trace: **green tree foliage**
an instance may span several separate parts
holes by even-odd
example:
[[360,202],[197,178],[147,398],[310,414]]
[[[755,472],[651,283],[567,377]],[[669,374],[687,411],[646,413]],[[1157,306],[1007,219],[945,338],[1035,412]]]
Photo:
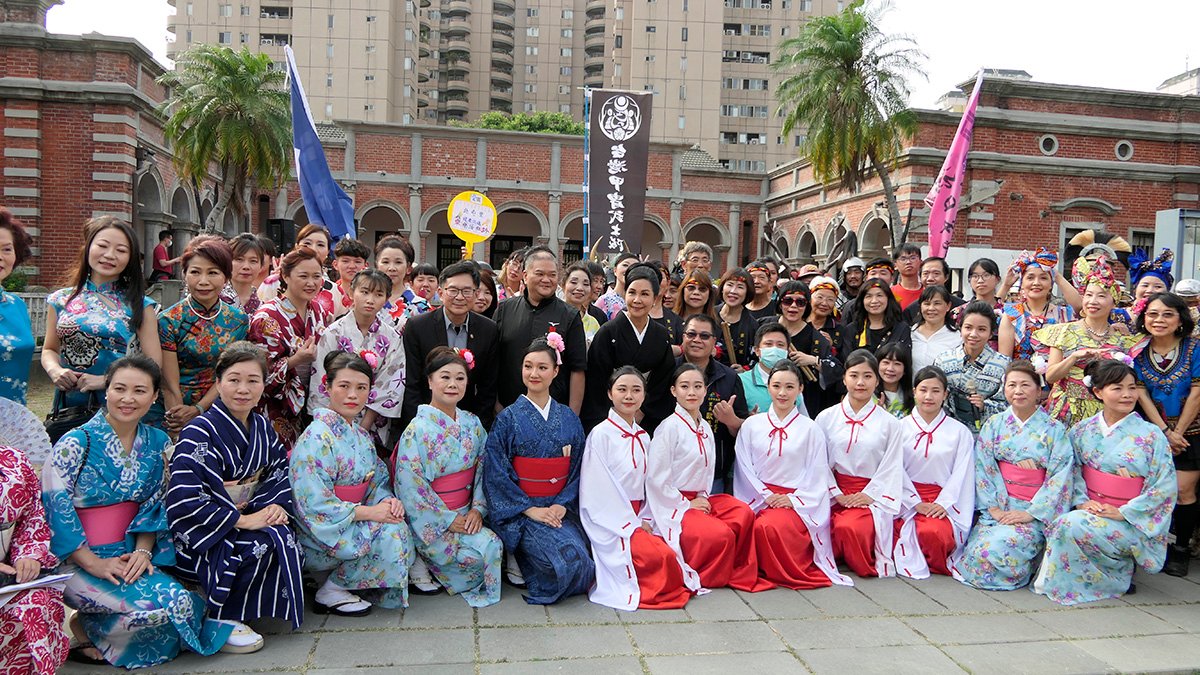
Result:
[[575,121],[570,115],[556,112],[541,112],[512,114],[498,111],[483,113],[475,122],[465,123],[451,123],[455,126],[475,128],[583,136],[585,131],[585,125],[581,122]]
[[270,56],[211,45],[200,45],[187,51],[177,62],[176,69],[159,77],[158,82],[170,90],[159,111],[168,119],[163,130],[172,150],[175,166],[181,177],[199,186],[215,170],[219,188],[218,200],[202,227],[202,233],[215,232],[219,227],[218,220],[228,206],[240,213],[245,209],[241,197],[248,186],[277,187],[288,179],[292,160],[290,100],[284,71],[273,69]]
[[797,36],[781,42],[774,70],[786,76],[775,92],[783,116],[785,137],[795,129],[806,130],[799,152],[811,162],[816,178],[847,190],[857,190],[872,172],[880,177],[890,218],[893,247],[905,242],[908,226],[902,222],[889,172],[903,148],[904,141],[914,136],[918,122],[908,106],[909,90],[906,79],[909,75],[922,75],[921,66],[925,58],[908,36],[883,34],[878,24],[887,5],[864,6],[862,1],[853,2],[839,14],[809,20]]

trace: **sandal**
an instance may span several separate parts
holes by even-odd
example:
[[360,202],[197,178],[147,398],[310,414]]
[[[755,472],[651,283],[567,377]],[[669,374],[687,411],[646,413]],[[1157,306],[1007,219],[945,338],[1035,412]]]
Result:
[[229,639],[219,650],[224,653],[237,654],[250,654],[261,650],[265,646],[264,638],[254,630],[244,624],[237,622],[234,627]]
[[105,659],[93,657],[87,654],[84,650],[90,649],[95,650],[98,655],[99,651],[92,643],[82,643],[69,649],[67,660],[76,663],[88,665],[107,665],[108,663]]
[[344,617],[361,617],[370,614],[373,606],[367,603],[367,607],[357,610],[341,610],[340,607],[357,604],[364,602],[360,599],[346,599],[335,603],[331,605],[327,605],[313,599],[313,611],[315,614],[341,616]]

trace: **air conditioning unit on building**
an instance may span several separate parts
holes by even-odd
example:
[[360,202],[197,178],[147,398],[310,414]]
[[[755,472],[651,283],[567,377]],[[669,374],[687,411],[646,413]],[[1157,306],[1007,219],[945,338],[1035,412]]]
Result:
[[752,138],[747,142],[752,145],[756,145],[760,143],[758,138]]
[[723,32],[727,36],[737,36],[737,32],[732,29],[728,29]]

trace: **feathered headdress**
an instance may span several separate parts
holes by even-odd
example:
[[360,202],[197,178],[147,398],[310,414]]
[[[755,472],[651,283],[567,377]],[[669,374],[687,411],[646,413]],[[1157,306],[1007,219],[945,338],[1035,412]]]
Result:
[[1169,289],[1174,283],[1172,270],[1174,254],[1170,249],[1164,249],[1157,258],[1150,260],[1145,249],[1139,248],[1128,258],[1132,284],[1136,287],[1141,280],[1148,276],[1156,277],[1165,283]]
[[1109,261],[1116,261],[1127,267],[1129,266],[1129,257],[1132,252],[1132,248],[1126,240],[1119,236],[1110,234],[1101,230],[1086,229],[1075,235],[1069,242],[1064,252],[1064,269],[1073,269],[1073,264],[1077,258],[1093,258],[1099,255],[1106,255]]

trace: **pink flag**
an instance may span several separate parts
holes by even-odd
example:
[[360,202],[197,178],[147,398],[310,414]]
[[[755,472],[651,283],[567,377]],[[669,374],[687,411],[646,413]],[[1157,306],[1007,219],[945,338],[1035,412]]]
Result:
[[950,246],[958,210],[958,203],[962,190],[968,154],[971,143],[976,112],[983,76],[982,70],[978,76],[974,89],[965,109],[948,154],[933,186],[924,201],[930,209],[929,220],[929,244],[931,257],[945,257]]

